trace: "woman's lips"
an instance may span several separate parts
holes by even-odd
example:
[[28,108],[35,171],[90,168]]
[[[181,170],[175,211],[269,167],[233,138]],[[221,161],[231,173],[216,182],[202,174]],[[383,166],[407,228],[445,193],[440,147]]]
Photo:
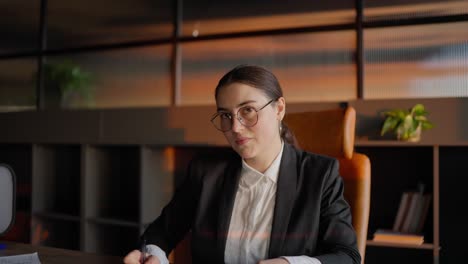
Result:
[[239,138],[235,140],[235,143],[238,145],[243,145],[247,143],[250,139],[251,138]]

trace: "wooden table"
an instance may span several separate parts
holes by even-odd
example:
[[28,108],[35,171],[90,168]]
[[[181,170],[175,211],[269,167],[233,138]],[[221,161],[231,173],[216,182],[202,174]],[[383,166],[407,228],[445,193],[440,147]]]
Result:
[[47,247],[39,246],[35,246],[28,244],[18,243],[14,242],[0,241],[0,243],[7,247],[4,249],[0,250],[0,256],[6,256],[24,254],[28,254],[32,253],[37,252],[40,260],[42,264],[100,264],[123,263],[123,258],[115,256],[106,256],[89,253],[78,251]]

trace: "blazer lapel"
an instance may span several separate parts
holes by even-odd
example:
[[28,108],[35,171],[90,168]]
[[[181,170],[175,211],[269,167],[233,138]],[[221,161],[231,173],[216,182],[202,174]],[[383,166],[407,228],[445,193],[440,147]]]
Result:
[[234,203],[241,172],[241,162],[240,158],[238,159],[233,159],[230,163],[225,173],[220,202],[218,220],[218,244],[217,253],[219,263],[224,263],[224,255],[231,216],[232,214]]
[[292,209],[294,203],[297,184],[297,162],[295,150],[291,145],[285,143],[279,173],[277,184],[276,198],[272,224],[269,250],[268,254],[270,259],[281,256],[283,245]]

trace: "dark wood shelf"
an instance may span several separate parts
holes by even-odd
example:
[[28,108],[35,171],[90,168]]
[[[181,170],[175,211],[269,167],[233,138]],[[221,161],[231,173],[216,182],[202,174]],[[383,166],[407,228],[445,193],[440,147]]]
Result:
[[61,213],[42,211],[38,212],[33,212],[33,216],[50,219],[57,220],[73,221],[77,222],[81,221],[81,220],[80,216],[70,215]]
[[86,219],[90,222],[97,224],[109,225],[127,227],[133,227],[137,228],[140,227],[140,223],[136,222],[120,220],[120,219],[105,218],[99,217],[94,217]]
[[385,247],[405,248],[423,249],[426,250],[432,250],[435,248],[434,244],[429,243],[425,243],[421,245],[408,244],[402,243],[380,242],[378,242],[371,240],[367,240],[366,245],[366,246]]
[[374,146],[378,147],[382,146],[397,147],[403,146],[401,147],[425,147],[434,146],[434,144],[423,142],[409,142],[394,140],[364,140],[360,139],[362,140],[356,140],[355,142],[355,146],[361,147],[362,146]]
[[394,140],[372,140],[360,139],[355,141],[355,146],[360,147],[368,146],[385,147],[385,146],[392,147],[421,147],[444,146],[468,146],[468,142],[466,141],[452,142],[429,142],[425,141],[417,142],[409,142]]

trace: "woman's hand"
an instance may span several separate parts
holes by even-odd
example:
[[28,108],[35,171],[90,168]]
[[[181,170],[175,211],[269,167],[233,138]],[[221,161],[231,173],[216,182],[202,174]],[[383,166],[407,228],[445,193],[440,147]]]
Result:
[[[141,251],[137,250],[134,250],[132,251],[124,257],[123,262],[126,264],[140,264],[141,255]],[[144,264],[160,264],[159,260],[157,257],[153,256],[148,256],[145,261]]]
[[289,264],[289,263],[286,259],[280,258],[276,258],[274,259],[262,260],[257,263],[259,264]]

